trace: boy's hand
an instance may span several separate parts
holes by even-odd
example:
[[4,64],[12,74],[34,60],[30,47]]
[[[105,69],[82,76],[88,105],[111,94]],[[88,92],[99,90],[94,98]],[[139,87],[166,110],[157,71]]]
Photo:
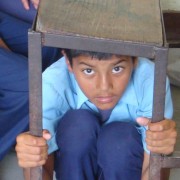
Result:
[[31,135],[27,132],[28,133],[23,133],[18,136],[17,137],[16,142],[17,140],[16,149],[18,161],[19,166],[23,167],[24,168],[40,166],[44,164],[45,164],[46,161],[48,156],[48,147],[46,141],[51,138],[51,136],[47,130],[43,130],[43,137],[36,137]]
[[148,126],[148,130],[146,132],[146,139],[147,147],[151,152],[156,153],[167,155],[172,153],[174,151],[174,147],[176,142],[177,135],[176,126],[175,122],[172,120],[168,120],[166,119],[156,123],[151,123],[149,119],[143,117],[139,117],[138,119],[137,117],[137,123],[143,126]]
[[[21,0],[23,5],[26,10],[29,10],[30,9],[29,2],[30,4],[29,0]],[[37,9],[39,4],[39,0],[31,0],[31,2],[33,5],[35,9]]]

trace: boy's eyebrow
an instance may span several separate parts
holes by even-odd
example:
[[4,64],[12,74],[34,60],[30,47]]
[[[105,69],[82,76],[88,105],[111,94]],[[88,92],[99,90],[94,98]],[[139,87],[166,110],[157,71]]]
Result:
[[95,67],[92,65],[90,65],[84,62],[81,62],[78,64],[83,65],[90,66],[91,67]]
[[[120,59],[115,63],[111,63],[114,65],[116,65],[125,61],[126,61],[126,59],[122,57],[122,59]],[[95,67],[95,65],[91,65],[85,62],[81,62],[78,64],[83,65],[85,65],[91,67]]]
[[120,60],[115,63],[112,64],[116,65],[125,61],[127,60],[123,58],[122,59],[118,59]]

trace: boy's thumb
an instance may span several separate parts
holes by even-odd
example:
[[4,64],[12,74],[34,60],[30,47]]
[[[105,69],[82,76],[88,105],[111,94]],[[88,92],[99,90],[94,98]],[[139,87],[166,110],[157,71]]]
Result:
[[137,123],[141,126],[147,126],[150,121],[148,118],[142,117],[138,117],[136,120]]
[[51,137],[51,135],[48,130],[43,130],[43,138],[47,140],[49,140]]

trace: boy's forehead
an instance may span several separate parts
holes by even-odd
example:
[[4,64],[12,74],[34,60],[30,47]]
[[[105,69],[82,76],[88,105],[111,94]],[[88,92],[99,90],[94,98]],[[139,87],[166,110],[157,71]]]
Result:
[[131,59],[133,57],[126,55],[113,55],[114,57],[127,59]]
[[77,59],[81,58],[85,60],[87,59],[91,59],[104,60],[102,59],[106,60],[110,59],[108,60],[115,59],[121,59],[128,60],[134,58],[131,56],[125,55],[121,55],[113,54],[111,56],[104,58],[102,58],[100,59],[95,56],[87,55],[80,55],[76,57],[72,58],[74,59],[78,58]]

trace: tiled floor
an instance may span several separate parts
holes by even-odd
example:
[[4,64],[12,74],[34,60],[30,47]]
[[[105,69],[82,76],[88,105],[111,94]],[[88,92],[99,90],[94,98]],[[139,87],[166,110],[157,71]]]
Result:
[[16,155],[14,151],[11,151],[5,158],[1,163],[0,161],[0,180],[23,180],[23,173],[21,167],[20,169],[17,163],[17,160]]

